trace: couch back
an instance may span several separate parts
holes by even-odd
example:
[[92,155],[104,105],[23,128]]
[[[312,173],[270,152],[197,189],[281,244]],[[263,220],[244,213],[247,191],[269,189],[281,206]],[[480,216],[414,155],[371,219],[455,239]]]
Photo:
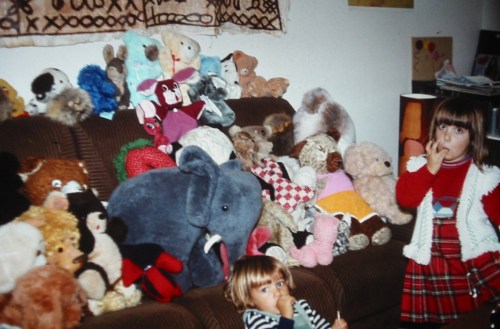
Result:
[[[152,139],[139,123],[134,110],[122,110],[116,112],[112,120],[107,119],[96,116],[92,116],[73,127],[66,126],[43,116],[38,116],[10,119],[0,123],[0,151],[5,151],[15,154],[20,161],[30,156],[46,158],[80,159],[87,163],[90,173],[90,187],[97,189],[100,199],[104,201],[108,199],[112,192],[119,183],[113,161],[115,156],[122,146],[139,138]],[[228,104],[236,114],[235,124],[240,126],[255,125],[261,125],[269,114],[276,113],[283,113],[293,116],[294,109],[285,99],[269,97],[261,98],[245,98],[234,100],[228,100]],[[222,129],[226,134],[228,129]]]

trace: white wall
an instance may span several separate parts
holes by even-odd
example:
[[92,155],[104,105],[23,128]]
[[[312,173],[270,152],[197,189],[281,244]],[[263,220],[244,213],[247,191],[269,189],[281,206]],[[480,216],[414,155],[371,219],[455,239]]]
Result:
[[[342,104],[351,115],[356,125],[358,141],[370,140],[384,147],[397,162],[399,111],[399,94],[411,92],[411,36],[453,36],[454,65],[459,74],[470,74],[479,30],[484,27],[498,28],[500,12],[498,4],[499,0],[415,0],[415,8],[409,9],[348,7],[346,0],[291,0],[287,35],[277,37],[264,34],[252,35],[235,35],[225,34],[215,37],[190,35],[201,44],[203,54],[224,57],[232,51],[239,49],[259,58],[257,73],[267,78],[279,76],[289,78],[291,85],[284,97],[297,109],[300,105],[303,94],[310,89],[318,86],[326,88],[338,102]],[[0,48],[0,76],[16,88],[26,101],[31,98],[30,83],[41,70],[48,67],[57,67],[67,74],[75,85],[78,72],[85,64],[98,64],[103,66],[102,49],[106,42],[100,42],[53,48],[47,47]],[[121,39],[110,41],[115,47],[121,43]]]

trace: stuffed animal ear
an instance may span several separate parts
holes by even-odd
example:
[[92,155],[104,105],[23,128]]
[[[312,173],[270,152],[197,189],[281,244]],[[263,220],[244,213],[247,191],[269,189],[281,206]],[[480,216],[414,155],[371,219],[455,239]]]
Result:
[[136,108],[136,114],[138,118],[139,123],[142,124],[144,123],[144,119],[147,118],[155,117],[156,113],[156,109],[154,105],[151,101],[145,100],[144,100],[140,102]]
[[332,152],[327,155],[326,164],[326,168],[328,172],[332,173],[337,171],[337,170],[342,168],[343,161],[342,158],[341,154],[338,152]]
[[340,132],[337,128],[333,127],[330,127],[327,132],[327,134],[331,137],[338,143],[341,137],[341,133]]
[[355,177],[359,176],[362,173],[363,167],[362,161],[359,161],[359,158],[364,156],[363,155],[358,149],[355,144],[353,144],[347,148],[345,152],[344,159],[344,168],[347,173],[352,176]]
[[112,45],[108,44],[104,46],[103,51],[103,57],[105,61],[106,64],[110,64],[109,63],[114,57],[114,51]]
[[214,195],[220,173],[220,168],[208,154],[200,148],[196,146],[187,146],[184,149],[178,161],[178,165],[181,171],[187,173],[191,173],[192,178],[190,179],[186,197],[186,215],[188,222],[195,226],[202,227],[206,226],[209,218],[208,214],[210,207],[204,206],[210,203],[208,201]]
[[308,142],[304,140],[295,145],[295,146],[290,154],[290,157],[298,159],[301,152],[303,148],[307,143]]

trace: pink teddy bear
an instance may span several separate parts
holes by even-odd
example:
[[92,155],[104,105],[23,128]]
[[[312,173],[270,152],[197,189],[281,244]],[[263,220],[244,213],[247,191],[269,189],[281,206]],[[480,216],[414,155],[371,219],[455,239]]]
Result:
[[290,247],[290,254],[299,261],[302,266],[310,268],[314,267],[317,265],[328,265],[332,263],[333,259],[333,247],[338,235],[338,231],[339,219],[331,215],[316,213],[315,216],[314,226],[313,230],[314,238],[313,242],[299,249],[295,247]]

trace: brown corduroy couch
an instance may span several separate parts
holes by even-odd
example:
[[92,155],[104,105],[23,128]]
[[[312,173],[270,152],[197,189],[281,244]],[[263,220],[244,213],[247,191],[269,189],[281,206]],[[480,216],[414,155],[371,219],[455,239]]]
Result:
[[[404,243],[408,241],[412,230],[412,224],[401,226],[391,226],[394,236],[388,244],[376,247],[371,246],[361,251],[351,251],[336,257],[330,266],[320,266],[310,269],[293,267],[292,272],[297,285],[296,296],[305,299],[327,319],[333,320],[338,309],[349,323],[351,329],[390,329],[399,327],[399,307],[404,269],[406,262],[401,251]],[[21,160],[28,156],[76,158],[85,160],[90,168],[91,186],[98,189],[101,200],[106,200],[118,184],[112,160],[121,146],[140,137],[150,138],[139,124],[133,109],[116,112],[113,121],[93,116],[74,127],[68,127],[41,116],[8,120],[0,124],[0,150],[13,152]],[[160,303],[145,299],[139,306],[83,319],[82,328],[102,329],[137,328],[212,328],[243,328],[241,317],[223,297],[222,284],[216,286],[192,289],[170,303]],[[286,100],[279,98],[246,98],[227,102],[236,114],[236,124],[241,126],[261,124],[268,114],[281,112],[293,114],[294,110]]]

